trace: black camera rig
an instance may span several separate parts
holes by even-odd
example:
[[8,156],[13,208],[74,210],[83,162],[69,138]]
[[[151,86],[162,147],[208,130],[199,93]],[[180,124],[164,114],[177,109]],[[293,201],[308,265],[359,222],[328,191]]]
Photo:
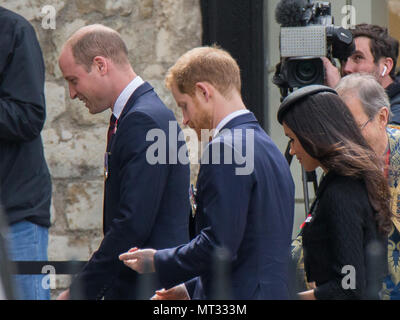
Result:
[[[335,58],[344,62],[353,52],[355,48],[351,31],[334,25],[334,19],[331,13],[331,2],[308,0],[281,0],[278,4],[275,11],[276,22],[281,25],[280,36],[280,61],[276,67],[273,83],[279,87],[281,94],[281,102],[291,92],[296,89],[310,85],[325,83],[325,72],[322,57],[326,57],[336,66]],[[306,172],[302,166],[302,177],[306,217],[309,210],[309,202],[308,183],[312,182],[315,192],[318,186],[316,172]],[[285,156],[290,166],[292,160],[289,143],[286,149]]]
[[278,4],[276,8],[275,14],[277,22],[281,25],[280,36],[280,54],[281,58],[280,62],[277,66],[275,75],[273,81],[281,90],[282,100],[294,89],[314,84],[324,84],[325,80],[325,75],[323,63],[320,57],[326,57],[335,65],[335,58],[341,60],[345,60],[351,55],[354,50],[354,45],[351,31],[342,27],[334,26],[334,19],[331,14],[331,3],[324,1],[302,0],[281,0]]

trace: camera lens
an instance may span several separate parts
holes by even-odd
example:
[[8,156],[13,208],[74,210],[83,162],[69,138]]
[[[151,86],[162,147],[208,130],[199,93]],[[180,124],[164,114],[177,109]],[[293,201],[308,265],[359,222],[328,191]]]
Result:
[[290,88],[298,88],[313,84],[324,84],[324,69],[322,60],[318,57],[294,57],[296,58],[291,58],[285,61],[282,68],[282,72],[284,73]]
[[315,64],[314,64],[313,60],[305,60],[303,61],[299,61],[295,69],[295,75],[298,80],[302,83],[313,83],[318,73],[318,69],[317,69]]

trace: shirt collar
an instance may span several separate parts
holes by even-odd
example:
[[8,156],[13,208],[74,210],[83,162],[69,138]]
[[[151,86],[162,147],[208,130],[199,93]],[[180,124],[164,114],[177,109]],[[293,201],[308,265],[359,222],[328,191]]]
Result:
[[244,114],[250,113],[251,112],[247,109],[242,109],[231,113],[221,120],[217,126],[214,132],[213,138],[217,136],[220,130],[229,122],[235,118]]
[[120,116],[126,104],[130,97],[136,89],[144,83],[144,82],[141,77],[137,76],[125,87],[125,88],[121,93],[114,104],[113,111],[114,116],[118,119]]

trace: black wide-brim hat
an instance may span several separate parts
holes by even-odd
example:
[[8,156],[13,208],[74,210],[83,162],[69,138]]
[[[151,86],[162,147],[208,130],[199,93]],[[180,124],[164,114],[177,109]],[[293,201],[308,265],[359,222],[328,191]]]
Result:
[[282,102],[278,110],[277,117],[280,124],[282,124],[285,113],[289,111],[293,107],[297,104],[296,103],[308,96],[323,92],[328,92],[333,93],[337,95],[337,92],[333,89],[327,86],[321,85],[309,85],[296,90],[287,96]]

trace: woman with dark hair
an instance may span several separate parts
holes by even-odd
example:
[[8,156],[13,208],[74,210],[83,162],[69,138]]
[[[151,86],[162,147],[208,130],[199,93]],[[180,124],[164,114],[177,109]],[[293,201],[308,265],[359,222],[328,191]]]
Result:
[[319,167],[323,169],[324,175],[316,193],[316,197],[302,229],[302,236],[304,255],[304,263],[307,281],[316,283],[313,289],[299,293],[299,299],[378,299],[378,293],[382,279],[386,270],[386,237],[391,225],[391,212],[389,206],[390,193],[382,171],[382,165],[363,137],[359,128],[349,110],[333,89],[323,86],[314,85],[297,90],[286,98],[281,105],[278,112],[278,119],[290,141],[290,154],[295,155],[306,171],[312,171]]

